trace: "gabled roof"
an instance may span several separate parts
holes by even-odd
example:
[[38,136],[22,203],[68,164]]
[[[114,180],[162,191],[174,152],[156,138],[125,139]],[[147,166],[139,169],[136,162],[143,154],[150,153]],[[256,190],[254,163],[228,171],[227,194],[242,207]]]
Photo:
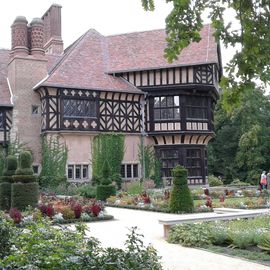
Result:
[[213,36],[213,28],[209,25],[205,25],[201,32],[201,41],[198,43],[194,42],[182,51],[178,59],[170,65],[164,57],[164,50],[166,47],[166,35],[165,30],[156,30],[126,34],[105,37],[92,28],[66,49],[63,57],[50,72],[48,77],[34,88],[36,89],[41,86],[61,87],[83,89],[91,89],[112,91],[141,92],[141,91],[120,77],[109,75],[128,71],[145,70],[164,68],[178,66],[206,64],[207,63],[219,63],[217,45]]
[[201,37],[201,41],[191,43],[187,48],[183,49],[177,60],[170,64],[167,61],[164,57],[164,49],[167,47],[165,30],[156,30],[141,32],[137,32],[128,34],[116,35],[106,37],[108,45],[110,57],[108,67],[108,73],[114,73],[141,70],[164,68],[177,66],[194,65],[209,63],[217,63],[219,62],[217,50],[217,44],[213,36],[214,30],[209,24],[204,26],[200,33]]
[[0,106],[3,105],[11,105],[10,94],[9,88],[7,80],[7,72],[8,72],[7,68],[9,61],[9,55],[10,51],[5,49],[0,49]]
[[101,34],[94,30],[90,29],[65,51],[65,55],[56,65],[51,71],[47,79],[35,87],[36,90],[40,86],[65,87],[69,88],[90,89],[100,90],[117,91],[132,92],[141,93],[141,91],[120,77],[116,77],[106,74],[109,57],[106,40]]

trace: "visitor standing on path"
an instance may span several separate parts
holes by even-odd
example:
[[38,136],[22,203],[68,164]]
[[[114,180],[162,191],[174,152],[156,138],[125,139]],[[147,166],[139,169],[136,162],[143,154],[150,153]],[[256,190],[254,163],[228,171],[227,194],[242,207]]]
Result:
[[266,171],[263,171],[261,175],[260,184],[261,185],[261,189],[263,190],[267,188],[267,180]]

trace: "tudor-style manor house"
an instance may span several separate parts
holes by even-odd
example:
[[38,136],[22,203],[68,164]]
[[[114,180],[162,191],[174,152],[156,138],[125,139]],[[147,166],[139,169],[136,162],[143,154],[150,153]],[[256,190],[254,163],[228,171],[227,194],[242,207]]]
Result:
[[170,170],[179,163],[188,169],[190,184],[199,185],[205,184],[207,180],[207,161],[206,146],[213,137],[213,111],[218,95],[218,82],[222,72],[219,45],[215,42],[210,25],[205,25],[201,32],[201,41],[190,45],[184,49],[177,60],[169,65],[163,55],[166,45],[164,29],[109,36],[104,36],[92,28],[64,50],[61,34],[61,6],[53,4],[42,17],[33,19],[30,24],[23,16],[17,17],[11,27],[12,41],[11,50],[0,49],[0,143],[5,144],[17,136],[33,151],[35,168],[40,170],[41,158],[41,134],[48,136],[59,136],[68,148],[67,176],[69,180],[91,180],[91,148],[94,137],[99,133],[114,132],[125,134],[125,153],[122,169],[123,179],[135,179],[141,176],[138,155],[139,144],[143,140],[146,145],[153,145],[156,154],[162,162],[162,176],[170,177]]

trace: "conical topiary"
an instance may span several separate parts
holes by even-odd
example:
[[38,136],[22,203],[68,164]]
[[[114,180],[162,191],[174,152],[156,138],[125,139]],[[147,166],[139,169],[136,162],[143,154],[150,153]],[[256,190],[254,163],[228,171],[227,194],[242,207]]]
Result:
[[19,160],[19,166],[16,171],[13,177],[13,183],[11,187],[11,207],[16,208],[22,210],[29,206],[35,207],[38,202],[39,188],[36,176],[33,175],[32,162],[32,154],[28,151],[24,151],[20,153]]
[[169,207],[171,212],[174,213],[186,212],[187,213],[193,212],[194,208],[192,196],[187,183],[187,170],[183,167],[178,165],[172,170],[173,176],[173,186],[172,191],[170,196],[170,200]]
[[6,166],[3,172],[3,176],[0,177],[0,209],[2,210],[6,210],[10,209],[11,199],[11,184],[13,180],[12,176],[14,175],[17,168],[17,158],[14,156],[8,156],[6,159]]
[[116,194],[116,189],[114,185],[112,185],[111,172],[111,171],[108,160],[105,160],[103,164],[102,173],[102,178],[101,185],[99,185],[98,184],[97,189],[96,197],[98,200],[107,201],[105,200],[111,196]]

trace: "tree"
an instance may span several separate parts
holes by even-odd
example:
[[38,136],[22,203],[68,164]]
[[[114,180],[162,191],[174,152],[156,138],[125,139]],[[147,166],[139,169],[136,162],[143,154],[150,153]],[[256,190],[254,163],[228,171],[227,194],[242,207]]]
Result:
[[241,104],[238,108],[234,108],[230,116],[228,115],[222,106],[218,105],[215,114],[215,126],[216,138],[209,146],[208,154],[209,160],[209,172],[218,175],[223,175],[226,179],[230,181],[234,178],[239,178],[254,183],[258,182],[261,171],[270,169],[270,102],[270,98],[264,95],[261,90],[257,89],[253,91],[244,91]]
[[[198,42],[201,38],[199,33],[203,26],[203,21],[202,17],[203,13],[207,12],[215,30],[215,34],[216,39],[222,41],[226,47],[231,46],[238,48],[232,59],[225,68],[228,75],[222,78],[221,85],[224,90],[223,104],[227,111],[231,111],[235,105],[240,105],[241,97],[245,91],[255,89],[258,80],[265,84],[270,81],[270,33],[269,29],[270,25],[270,9],[268,0],[170,0],[166,0],[167,3],[173,3],[173,9],[166,19],[167,47],[164,54],[170,63],[177,58],[183,48],[187,47],[192,42]],[[145,10],[151,11],[155,9],[154,0],[142,0],[142,4]],[[234,14],[235,20],[227,22],[225,18],[225,11],[229,10]]]

